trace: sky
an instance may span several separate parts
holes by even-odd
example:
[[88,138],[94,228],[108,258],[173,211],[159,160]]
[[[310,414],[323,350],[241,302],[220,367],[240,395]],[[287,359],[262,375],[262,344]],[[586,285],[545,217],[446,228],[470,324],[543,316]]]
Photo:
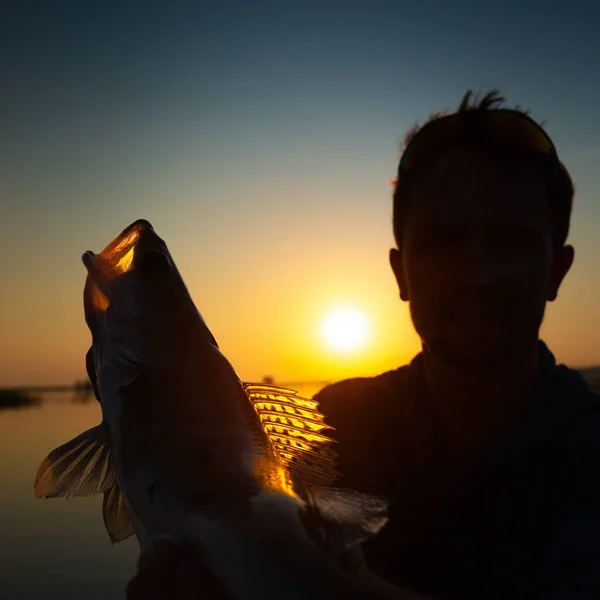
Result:
[[[226,355],[245,381],[271,375],[278,381],[329,380],[358,375],[370,375],[405,364],[420,348],[406,305],[400,301],[387,257],[391,245],[391,185],[403,132],[435,110],[456,107],[465,91],[499,88],[511,104],[520,104],[545,125],[577,186],[570,240],[576,247],[576,260],[557,301],[550,305],[541,334],[560,361],[575,366],[600,365],[599,266],[600,125],[598,118],[600,39],[597,35],[600,4],[581,2],[362,2],[107,2],[85,0],[57,2],[2,2],[0,9],[0,385],[61,384],[82,378],[90,336],[83,319],[82,292],[85,276],[80,254],[89,249],[98,251],[133,220],[146,217],[169,246],[193,298]],[[354,352],[336,352],[325,345],[319,330],[325,314],[344,305],[364,312],[371,333],[365,345]]]

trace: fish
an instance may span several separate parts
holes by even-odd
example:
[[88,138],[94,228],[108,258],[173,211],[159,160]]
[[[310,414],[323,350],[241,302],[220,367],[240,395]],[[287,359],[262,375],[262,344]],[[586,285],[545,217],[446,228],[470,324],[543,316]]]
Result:
[[123,230],[101,253],[85,252],[81,258],[87,271],[83,295],[84,315],[93,340],[86,357],[86,369],[102,412],[102,422],[49,453],[37,470],[33,494],[38,498],[103,495],[103,520],[112,544],[136,535],[140,548],[140,561],[169,547],[183,547],[213,574],[226,595],[244,600],[366,598],[373,595],[338,563],[339,556],[377,534],[388,520],[386,500],[335,486],[337,453],[318,403],[279,386],[243,382],[221,349],[194,303],[167,246],[147,220],[139,219]]

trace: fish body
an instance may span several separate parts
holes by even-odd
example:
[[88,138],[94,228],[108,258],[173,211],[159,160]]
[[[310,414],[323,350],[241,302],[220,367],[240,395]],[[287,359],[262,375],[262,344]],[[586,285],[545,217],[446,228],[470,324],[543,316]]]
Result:
[[335,454],[315,402],[278,387],[244,384],[222,352],[194,304],[166,246],[148,222],[140,219],[128,227],[99,254],[88,251],[82,257],[88,272],[84,290],[85,318],[92,335],[92,346],[86,358],[88,372],[102,409],[103,422],[50,453],[40,466],[34,486],[36,497],[104,494],[103,517],[112,542],[119,542],[135,533],[143,556],[159,553],[164,546],[183,546],[211,570],[227,594],[240,599],[368,598],[370,594],[335,565],[333,555],[375,534],[386,523],[385,502],[361,494],[333,488]]

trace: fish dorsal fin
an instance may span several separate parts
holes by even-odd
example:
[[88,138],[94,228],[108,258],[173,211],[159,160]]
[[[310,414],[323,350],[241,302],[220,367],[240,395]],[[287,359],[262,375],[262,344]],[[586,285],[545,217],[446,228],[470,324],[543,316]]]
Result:
[[326,436],[323,432],[332,428],[324,422],[324,415],[318,411],[318,402],[301,397],[293,390],[262,384],[245,383],[244,388],[259,417],[272,445],[291,473],[297,475],[307,487],[307,510],[304,516],[313,523],[307,523],[311,529],[320,530],[321,537],[334,552],[342,552],[358,545],[376,535],[388,521],[388,502],[381,498],[352,490],[330,487],[339,474],[336,470],[337,453],[333,449],[334,440]]
[[327,485],[333,482],[338,476],[336,469],[337,454],[332,448],[334,441],[322,432],[332,428],[324,422],[324,417],[318,410],[318,402],[301,397],[293,390],[262,384],[245,383],[244,388],[261,421],[263,427],[279,457],[293,475],[298,475],[306,485]]
[[37,498],[44,498],[82,496],[89,496],[104,492],[112,487],[116,481],[115,473],[111,462],[108,432],[106,426],[102,423],[52,451],[41,464],[37,472],[34,485],[34,493]]
[[113,544],[121,542],[134,534],[134,529],[127,513],[125,502],[116,479],[114,485],[108,490],[104,492],[103,507],[103,516],[106,529]]

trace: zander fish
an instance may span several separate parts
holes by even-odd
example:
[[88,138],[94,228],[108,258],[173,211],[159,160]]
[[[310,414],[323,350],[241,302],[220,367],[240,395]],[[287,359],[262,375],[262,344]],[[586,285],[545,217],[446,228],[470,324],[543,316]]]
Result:
[[89,250],[81,257],[88,272],[84,290],[85,319],[93,337],[86,366],[104,417],[101,423],[51,452],[38,469],[33,491],[38,498],[104,495],[103,512],[105,526],[114,544],[136,534],[143,554],[160,551],[161,544],[184,545],[215,577],[226,592],[239,599],[369,598],[371,594],[335,564],[334,556],[376,534],[387,520],[385,501],[331,486],[336,476],[333,443],[323,432],[328,428],[314,401],[299,397],[295,392],[271,386],[244,384],[223,354],[195,306],[167,248],[147,221],[138,219],[97,255]]

